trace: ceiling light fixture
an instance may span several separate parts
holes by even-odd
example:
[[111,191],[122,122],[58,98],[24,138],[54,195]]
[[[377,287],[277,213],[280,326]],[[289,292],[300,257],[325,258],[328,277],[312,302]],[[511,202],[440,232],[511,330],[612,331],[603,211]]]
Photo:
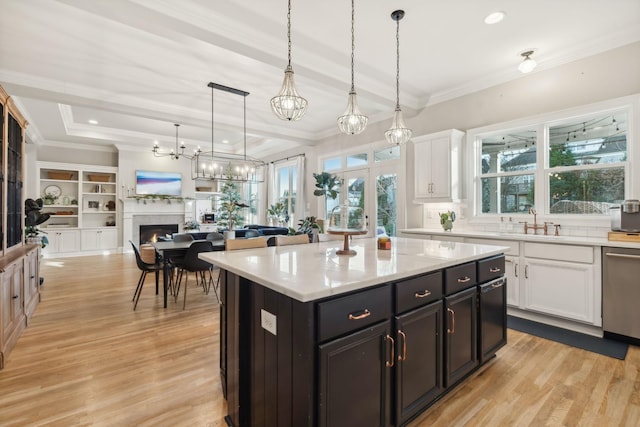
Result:
[[[249,92],[211,82],[207,84],[211,89],[211,152],[199,152],[197,156],[192,159],[192,179],[197,180],[204,180],[222,182],[226,181],[241,182],[264,182],[264,168],[265,164],[263,161],[247,156],[246,151],[247,135],[246,126],[246,98]],[[215,153],[214,114],[214,90],[219,90],[242,96],[243,98],[243,121],[244,151],[242,155],[230,153]]]
[[358,108],[357,99],[354,83],[354,62],[355,40],[354,22],[355,18],[355,11],[354,0],[351,1],[351,11],[351,88],[349,93],[347,106],[345,112],[337,120],[340,131],[346,134],[352,135],[361,133],[366,127],[368,121],[368,117],[362,114]]
[[279,94],[271,99],[271,108],[278,118],[291,121],[296,121],[302,118],[306,112],[307,100],[299,95],[296,89],[294,81],[294,73],[291,64],[291,0],[288,1],[287,26],[288,50],[288,64],[285,70],[285,76]]
[[186,147],[184,141],[178,142],[178,129],[181,124],[174,124],[176,131],[175,145],[175,149],[172,148],[169,153],[165,153],[161,152],[159,146],[158,141],[154,141],[152,151],[155,157],[164,157],[168,156],[171,158],[176,160],[182,157],[189,159],[192,159],[198,155],[201,151],[199,146],[195,151],[193,155],[189,155],[184,153]]
[[399,100],[399,66],[400,62],[399,45],[399,21],[403,18],[405,14],[403,10],[397,10],[391,13],[391,17],[396,23],[396,46],[397,50],[396,61],[397,70],[396,77],[396,106],[391,126],[385,133],[385,137],[388,143],[398,145],[406,143],[411,137],[412,131],[405,126]]
[[496,11],[486,16],[484,20],[485,24],[491,25],[496,24],[502,21],[506,15],[506,13],[501,11]]
[[518,70],[523,73],[530,73],[535,68],[537,64],[535,60],[533,60],[530,56],[534,54],[535,50],[528,50],[521,53],[520,55],[524,58],[522,62],[518,65]]
[[89,119],[88,122],[89,124],[96,125],[99,123],[97,120],[93,119]]

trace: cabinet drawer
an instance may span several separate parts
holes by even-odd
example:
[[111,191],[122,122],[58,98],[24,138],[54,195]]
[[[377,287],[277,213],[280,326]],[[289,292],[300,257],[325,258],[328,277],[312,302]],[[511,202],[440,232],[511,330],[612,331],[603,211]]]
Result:
[[475,261],[467,263],[445,269],[445,295],[449,295],[477,284],[476,265]]
[[505,258],[502,254],[497,256],[480,260],[477,263],[477,277],[479,283],[483,283],[496,278],[503,276],[505,273]]
[[437,272],[398,282],[394,286],[396,304],[395,309],[395,313],[401,313],[437,300],[441,299],[443,286],[442,283],[442,272]]
[[318,334],[320,342],[361,328],[389,318],[391,314],[391,293],[389,284],[381,287],[324,302],[318,304]]

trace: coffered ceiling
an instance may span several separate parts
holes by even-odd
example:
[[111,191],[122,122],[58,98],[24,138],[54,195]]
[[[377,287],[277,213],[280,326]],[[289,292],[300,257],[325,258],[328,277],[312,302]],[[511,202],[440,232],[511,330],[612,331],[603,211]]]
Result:
[[[175,123],[181,124],[180,137],[189,147],[211,148],[212,91],[206,85],[211,81],[251,92],[247,99],[247,154],[261,157],[299,146],[312,145],[338,132],[335,119],[343,112],[350,86],[350,4],[348,0],[292,1],[292,61],[299,93],[309,101],[308,113],[298,122],[281,121],[270,111],[269,101],[279,90],[287,60],[286,25],[286,0],[0,0],[0,83],[15,98],[29,120],[28,138],[36,144],[73,143],[150,150],[155,139],[166,149],[175,145]],[[356,0],[355,82],[361,108],[371,121],[390,120],[395,104],[395,24],[389,16],[394,9],[405,9],[406,15],[400,24],[400,98],[407,121],[425,106],[523,76],[516,70],[522,51],[533,48],[539,71],[640,40],[640,1],[636,0],[482,0],[431,1],[419,0]],[[215,150],[237,152],[243,148],[243,98],[217,90],[213,98]],[[497,10],[507,12],[503,23],[486,25],[483,17]]]

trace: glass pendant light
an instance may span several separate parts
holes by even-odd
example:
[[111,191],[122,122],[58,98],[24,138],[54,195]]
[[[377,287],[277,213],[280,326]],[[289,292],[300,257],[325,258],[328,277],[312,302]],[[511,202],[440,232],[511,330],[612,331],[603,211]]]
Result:
[[391,13],[391,17],[397,24],[396,35],[397,59],[396,88],[397,97],[396,100],[396,106],[391,126],[385,133],[385,137],[388,143],[398,145],[408,142],[412,135],[412,131],[406,127],[402,115],[399,99],[399,66],[400,62],[399,49],[399,22],[404,16],[404,10],[397,10]]
[[363,115],[358,108],[357,99],[354,83],[354,53],[355,49],[354,24],[355,11],[354,0],[352,0],[351,29],[351,89],[349,93],[347,106],[345,112],[337,120],[340,131],[346,134],[352,135],[361,133],[365,128],[368,121],[368,117]]
[[519,64],[518,68],[520,72],[525,73],[530,73],[535,68],[537,64],[535,60],[533,60],[530,56],[534,54],[534,50],[527,50],[529,51],[522,52],[520,55],[524,58],[522,62]]
[[288,1],[287,26],[288,48],[288,64],[285,70],[285,76],[279,94],[271,99],[271,108],[278,118],[291,121],[296,121],[302,118],[306,112],[307,102],[305,98],[300,97],[295,87],[293,69],[291,65],[291,0]]

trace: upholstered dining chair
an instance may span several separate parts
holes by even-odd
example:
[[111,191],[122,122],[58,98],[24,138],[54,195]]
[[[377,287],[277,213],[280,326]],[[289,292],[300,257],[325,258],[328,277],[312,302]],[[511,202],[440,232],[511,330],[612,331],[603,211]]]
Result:
[[208,262],[200,259],[198,255],[204,252],[212,252],[214,249],[211,241],[205,240],[203,241],[196,241],[191,244],[185,255],[182,263],[179,269],[177,284],[177,290],[175,293],[175,300],[178,297],[183,275],[185,276],[184,291],[183,310],[186,306],[186,302],[188,282],[189,273],[193,272],[197,280],[207,295],[213,282],[217,301],[220,302],[218,294],[219,276],[217,281],[213,281],[212,271],[215,267]]
[[260,234],[257,230],[251,229],[249,229],[245,231],[244,236],[246,238],[252,238],[259,237],[260,235]]
[[254,248],[262,248],[267,247],[267,237],[255,237],[257,238],[243,239],[229,239],[225,241],[225,249],[230,251],[231,250],[245,249]]
[[218,232],[211,232],[206,235],[206,240],[213,241],[217,241],[224,240],[224,235]]
[[130,240],[132,246],[135,254],[137,266],[141,271],[141,275],[138,281],[137,286],[132,301],[134,301],[133,311],[134,309],[135,311],[147,274],[151,272],[155,272],[156,289],[158,289],[159,281],[159,273],[163,268],[162,263],[156,258],[154,252],[153,262],[147,262],[143,260],[140,251],[136,245]]
[[176,242],[186,242],[193,241],[194,239],[193,235],[189,233],[176,233],[174,234],[173,235],[173,241]]
[[306,244],[310,243],[309,236],[306,234],[300,234],[298,235],[294,235],[290,236],[280,235],[275,236],[275,245],[278,246],[292,245],[301,244]]

